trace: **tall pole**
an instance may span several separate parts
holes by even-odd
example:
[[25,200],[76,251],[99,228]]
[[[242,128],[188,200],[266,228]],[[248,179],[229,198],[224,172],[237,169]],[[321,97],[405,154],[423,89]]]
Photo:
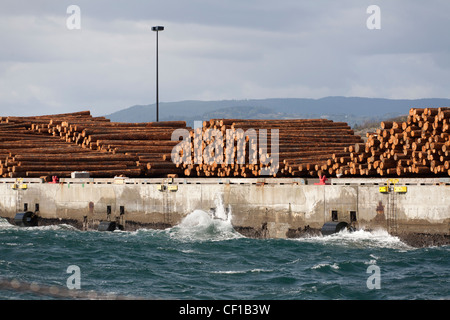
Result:
[[158,36],[159,32],[164,30],[164,26],[154,26],[151,30],[156,32],[156,122],[159,122],[159,60],[159,52],[158,48],[159,42]]
[[156,33],[156,122],[159,122],[159,65],[158,61],[159,56],[158,51],[158,45],[159,41],[158,40],[158,36],[159,32],[157,30]]

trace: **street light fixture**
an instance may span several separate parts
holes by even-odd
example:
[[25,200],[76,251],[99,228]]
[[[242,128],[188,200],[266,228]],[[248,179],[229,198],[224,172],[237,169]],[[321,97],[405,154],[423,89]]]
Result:
[[159,122],[159,79],[158,72],[159,74],[158,67],[158,37],[159,31],[163,31],[165,27],[161,26],[153,26],[151,30],[156,32],[156,122]]

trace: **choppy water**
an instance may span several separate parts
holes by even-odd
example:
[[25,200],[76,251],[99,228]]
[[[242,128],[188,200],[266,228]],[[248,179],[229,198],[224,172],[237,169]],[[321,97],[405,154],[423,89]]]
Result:
[[[0,279],[10,279],[49,286],[66,287],[68,278],[73,274],[67,272],[68,266],[79,266],[81,290],[149,299],[272,299],[279,300],[302,299],[450,299],[450,247],[413,248],[382,231],[372,233],[363,231],[302,239],[252,239],[246,238],[234,231],[229,220],[212,219],[208,213],[196,209],[178,226],[164,230],[139,230],[134,232],[118,231],[112,232],[80,231],[66,225],[29,228],[20,228],[0,219]],[[0,299],[53,299],[54,297],[33,293],[0,288]],[[379,288],[369,289],[379,283]],[[376,266],[378,273],[370,266]]]

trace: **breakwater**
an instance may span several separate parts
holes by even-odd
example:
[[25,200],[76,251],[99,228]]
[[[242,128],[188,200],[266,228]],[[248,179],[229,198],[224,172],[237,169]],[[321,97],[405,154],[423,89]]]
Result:
[[61,178],[58,183],[45,183],[43,179],[7,179],[0,179],[0,216],[14,222],[17,212],[32,212],[36,214],[40,225],[66,223],[83,230],[98,229],[103,221],[115,222],[125,230],[134,230],[142,228],[163,229],[177,225],[190,213],[197,209],[204,210],[219,219],[227,219],[229,214],[234,229],[247,237],[264,238],[295,238],[320,234],[322,228],[326,222],[343,222],[357,229],[372,230],[381,229],[396,235],[415,246],[449,244],[450,202],[450,180],[446,178],[406,179],[332,179],[321,185],[317,179],[286,178],[252,178],[248,179],[218,178],[160,178],[138,179],[127,178],[101,179],[88,178],[80,179]]

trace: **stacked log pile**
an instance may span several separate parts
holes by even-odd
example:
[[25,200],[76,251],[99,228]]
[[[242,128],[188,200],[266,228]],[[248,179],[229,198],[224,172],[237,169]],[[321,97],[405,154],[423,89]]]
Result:
[[[48,176],[69,177],[72,171],[89,171],[92,177],[112,177],[121,175],[132,177],[158,177],[170,175],[182,175],[190,177],[258,177],[263,176],[286,177],[315,177],[323,175],[332,176],[399,176],[450,175],[450,108],[410,109],[408,119],[404,122],[384,121],[376,132],[368,133],[366,143],[345,123],[322,119],[267,120],[213,119],[204,122],[201,128],[189,129],[184,121],[170,121],[154,123],[117,123],[103,117],[93,117],[88,111],[66,114],[30,117],[0,117],[0,177],[37,177]],[[175,129],[184,129],[187,134],[183,142],[171,140]],[[276,132],[279,140],[272,140]]]
[[55,125],[49,125],[47,129],[52,135],[59,136],[68,143],[74,143],[83,149],[105,153],[112,154],[111,158],[116,158],[121,154],[135,157],[136,165],[141,171],[140,176],[146,176],[150,177],[161,176],[166,176],[169,174],[182,174],[182,172],[171,160],[171,154],[173,147],[179,142],[170,140],[173,131],[179,128],[186,128],[186,122],[182,121],[170,121],[160,122],[138,123],[99,122],[93,121],[66,121]]
[[82,148],[74,144],[62,140],[58,137],[49,134],[48,128],[67,121],[88,121],[101,123],[110,121],[102,117],[92,117],[89,111],[75,113],[32,117],[0,117],[0,177],[49,177],[53,176],[64,177],[70,177],[73,171],[89,171],[91,177],[111,177],[117,175],[139,176],[142,172],[137,165],[137,157],[126,155],[111,156],[102,151],[98,151]]
[[406,122],[381,122],[380,128],[376,132],[367,134],[367,140],[365,144],[356,144],[348,147],[343,154],[334,154],[328,161],[328,168],[322,167],[330,175],[359,176],[387,176],[408,177],[428,175],[450,175],[450,131],[449,127],[450,117],[450,108],[411,108]]
[[[179,161],[178,165],[183,168],[185,176],[251,177],[258,177],[262,175],[278,177],[295,176],[316,176],[333,153],[344,153],[344,148],[351,144],[364,142],[360,137],[355,135],[347,123],[337,122],[324,119],[267,120],[211,119],[210,121],[205,121],[202,128],[197,128],[191,132],[188,149],[184,149],[185,153],[189,154],[186,150],[190,150],[190,158]],[[271,139],[274,134],[274,130],[278,130],[278,152],[274,153]],[[224,153],[219,156],[220,161],[208,161],[209,149],[215,157],[218,150]],[[261,132],[266,129],[267,139],[262,139]],[[242,147],[240,139],[244,139],[246,147]],[[180,145],[180,155],[184,153]],[[216,134],[212,133],[215,128]]]

